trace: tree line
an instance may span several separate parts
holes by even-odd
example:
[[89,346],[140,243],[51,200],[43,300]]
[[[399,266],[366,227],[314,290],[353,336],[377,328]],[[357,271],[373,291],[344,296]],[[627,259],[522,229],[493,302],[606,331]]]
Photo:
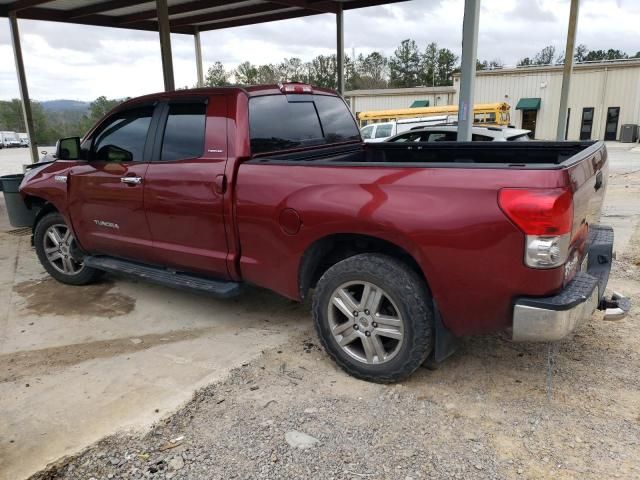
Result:
[[[59,138],[82,135],[86,132],[109,111],[125,99],[109,99],[102,96],[90,103],[87,111],[69,110],[45,110],[41,103],[36,101],[31,101],[31,105],[35,138],[30,140],[39,145],[52,145]],[[22,102],[18,98],[8,101],[0,101],[0,130],[5,131],[26,132],[22,109]]]
[[[389,57],[377,51],[352,57],[345,55],[345,86],[346,90],[381,88],[452,85],[452,76],[459,71],[458,56],[446,48],[441,48],[434,42],[427,44],[422,50],[414,40],[405,38]],[[284,81],[298,81],[332,89],[337,89],[337,59],[334,55],[319,55],[307,62],[296,57],[284,58],[281,62],[257,65],[247,61],[241,63],[234,69],[228,69],[218,60],[208,70],[205,82],[207,86],[219,86],[265,84],[272,84]],[[101,96],[92,102],[86,111],[70,110],[45,110],[40,102],[31,101],[35,134],[35,143],[42,145],[51,144],[59,138],[83,134],[110,110],[123,100],[111,99]],[[21,103],[19,99],[0,101],[0,130],[25,132]],[[640,51],[632,56],[618,49],[592,50],[581,44],[577,46],[574,56],[575,62],[599,61],[632,58],[640,58]],[[558,54],[554,46],[547,46],[534,55],[520,59],[517,66],[563,64],[564,53]],[[505,67],[499,58],[491,60],[477,60],[476,70],[499,69]]]
[[[441,86],[452,85],[452,76],[458,69],[458,56],[446,48],[440,48],[436,42],[429,43],[422,50],[413,39],[404,39],[391,56],[386,56],[376,50],[366,55],[351,56],[345,55],[344,62],[345,86],[346,90],[397,87],[432,86]],[[285,81],[298,81],[332,89],[337,88],[337,59],[335,54],[318,56],[306,62],[296,57],[283,59],[282,62],[257,65],[247,61],[240,63],[236,69],[227,69],[222,62],[215,62],[208,70],[205,81],[207,86],[217,86],[263,84],[270,84]]]
[[[574,55],[574,62],[580,63],[616,60],[634,58],[640,58],[640,51],[636,52],[635,55],[630,55],[618,49],[596,50],[589,50],[586,45],[581,44],[576,47]],[[565,58],[564,52],[558,54],[554,46],[550,45],[545,47],[533,56],[520,59],[516,65],[520,67],[525,66],[564,64]]]

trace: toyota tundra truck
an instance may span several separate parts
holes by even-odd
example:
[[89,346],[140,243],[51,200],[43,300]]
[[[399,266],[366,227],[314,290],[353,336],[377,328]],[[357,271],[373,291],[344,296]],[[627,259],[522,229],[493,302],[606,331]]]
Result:
[[607,152],[602,142],[513,142],[363,143],[356,122],[342,98],[334,92],[297,82],[269,86],[199,89],[154,94],[126,101],[104,117],[84,138],[64,138],[57,143],[57,160],[29,171],[19,190],[34,215],[33,240],[38,258],[49,274],[60,282],[81,286],[98,280],[104,272],[136,276],[153,282],[224,298],[241,294],[244,285],[256,285],[300,302],[311,295],[314,326],[327,353],[348,373],[370,381],[393,382],[408,376],[427,360],[440,362],[453,351],[457,337],[505,331],[516,341],[555,341],[564,338],[597,309],[605,310],[606,319],[623,318],[630,302],[620,294],[604,296],[612,260],[613,230],[598,223],[608,178]]

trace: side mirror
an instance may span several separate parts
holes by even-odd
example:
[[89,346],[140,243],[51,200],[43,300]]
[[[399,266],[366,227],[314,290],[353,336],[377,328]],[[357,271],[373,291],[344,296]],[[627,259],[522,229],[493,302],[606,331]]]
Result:
[[80,160],[80,137],[70,137],[58,140],[56,147],[56,158],[63,160]]

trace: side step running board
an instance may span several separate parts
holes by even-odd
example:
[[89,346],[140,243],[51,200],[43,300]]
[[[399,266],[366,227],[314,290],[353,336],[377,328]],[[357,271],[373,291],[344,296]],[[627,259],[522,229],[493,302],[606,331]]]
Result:
[[137,277],[160,285],[187,290],[203,292],[219,298],[228,298],[236,296],[241,292],[241,283],[229,281],[204,278],[184,273],[171,271],[163,268],[150,266],[106,256],[85,256],[83,261],[86,266],[111,273]]

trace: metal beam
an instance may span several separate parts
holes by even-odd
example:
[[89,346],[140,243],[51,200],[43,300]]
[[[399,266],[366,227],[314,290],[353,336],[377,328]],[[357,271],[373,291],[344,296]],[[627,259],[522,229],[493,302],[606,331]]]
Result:
[[297,7],[306,9],[316,11],[320,13],[337,13],[339,8],[340,8],[340,4],[333,1],[329,1],[311,2],[307,0],[270,0],[269,3],[279,5]]
[[67,12],[68,18],[72,19],[84,17],[90,15],[96,14],[137,5],[141,4],[140,0],[110,0],[96,4],[91,4],[87,6],[74,9]]
[[197,74],[197,87],[204,87],[204,75],[203,70],[202,51],[200,34],[199,29],[195,27],[194,35],[195,53],[196,64]]
[[165,91],[171,91],[175,90],[174,74],[173,69],[170,30],[168,12],[167,0],[156,0],[159,34],[161,50],[162,65]]
[[285,12],[281,13],[260,15],[246,18],[242,18],[217,22],[213,22],[199,25],[200,31],[207,31],[228,28],[250,25],[275,21],[309,16],[318,14],[319,13],[307,10],[299,10],[301,11]]
[[336,41],[337,85],[337,90],[341,97],[344,93],[345,82],[344,81],[344,16],[341,3],[336,14],[336,30],[337,36]]
[[[274,8],[273,5],[267,4],[259,4],[243,7],[233,8],[189,16],[181,17],[170,21],[171,28],[179,26],[192,25],[203,23],[214,20],[222,20],[250,15],[261,14],[272,12]],[[287,7],[281,9],[286,11]]]
[[14,2],[4,6],[7,12],[13,12],[18,12],[17,11],[37,6],[43,4],[51,2],[53,0],[18,0]]
[[9,16],[11,35],[20,92],[22,103],[23,116],[26,130],[29,140],[31,157],[32,163],[38,163],[38,158],[37,147],[35,143],[35,138],[33,126],[33,120],[31,106],[26,79],[18,26],[16,12],[12,11]]
[[562,83],[556,136],[556,140],[560,141],[565,139],[566,128],[567,124],[567,110],[570,91],[570,86],[573,67],[575,43],[579,8],[579,0],[571,0],[570,11],[566,44]]
[[472,133],[474,97],[475,75],[477,55],[478,32],[480,8],[480,0],[465,0],[463,27],[461,66],[457,141],[471,141],[472,137]]
[[[240,3],[246,0],[198,0],[190,2],[174,5],[169,7],[168,10],[169,15],[174,15],[193,12],[209,8],[229,6],[236,3]],[[157,18],[157,13],[156,9],[150,9],[144,11],[122,16],[116,18],[119,24],[124,24],[140,22],[139,21]]]

